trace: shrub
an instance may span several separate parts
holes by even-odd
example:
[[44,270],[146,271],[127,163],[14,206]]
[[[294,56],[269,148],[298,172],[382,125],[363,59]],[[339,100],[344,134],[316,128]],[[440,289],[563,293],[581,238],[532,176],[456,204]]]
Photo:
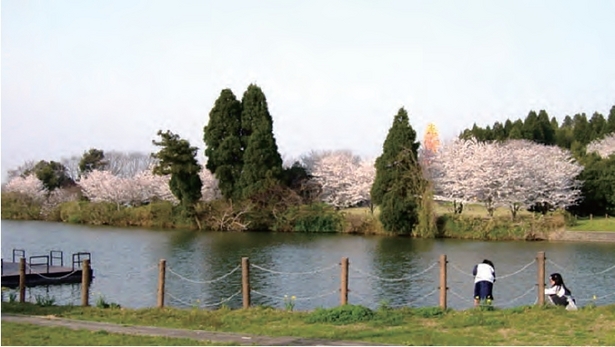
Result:
[[343,324],[349,324],[370,321],[376,314],[370,309],[360,305],[347,305],[349,304],[328,309],[318,308],[307,316],[306,321],[308,323],[320,323]]
[[2,192],[1,199],[2,218],[6,219],[27,220],[36,220],[41,219],[41,210],[42,204],[23,194],[16,192]]
[[279,231],[314,232],[323,233],[333,233],[343,231],[344,219],[342,214],[338,212],[332,207],[323,203],[314,203],[308,205],[294,206],[290,208],[284,213],[283,218],[279,218],[273,229]]
[[42,307],[53,306],[55,303],[55,298],[53,297],[38,295],[35,296],[36,303],[37,305]]
[[447,214],[439,216],[436,223],[438,228],[438,234],[442,237],[483,240],[534,240],[542,238],[546,234],[554,230],[564,227],[565,220],[563,215],[555,213],[555,214],[532,216],[518,216],[516,221],[512,222],[510,218],[502,216],[487,217],[456,215]]

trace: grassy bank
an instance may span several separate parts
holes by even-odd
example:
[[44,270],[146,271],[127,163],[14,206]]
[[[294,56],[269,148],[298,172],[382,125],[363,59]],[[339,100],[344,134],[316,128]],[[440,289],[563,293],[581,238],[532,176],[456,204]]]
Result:
[[591,219],[577,219],[574,225],[568,228],[569,230],[578,231],[598,231],[615,232],[615,218],[611,217],[607,218],[602,217],[598,218],[595,217]]
[[[238,332],[250,334],[272,336],[292,336],[310,338],[363,341],[375,343],[401,345],[615,345],[615,331],[611,328],[615,317],[615,305],[596,307],[588,306],[576,311],[566,311],[558,307],[527,306],[510,309],[451,311],[443,311],[438,308],[426,308],[390,310],[385,307],[373,311],[361,306],[350,305],[331,309],[319,309],[312,312],[292,312],[259,307],[243,310],[222,309],[213,311],[172,309],[108,309],[72,307],[40,307],[33,304],[2,303],[2,312],[36,315],[53,315],[66,318],[109,322],[130,325],[141,325],[228,332]],[[3,342],[13,337],[5,329],[2,334]]]
[[[247,226],[247,230],[260,231],[334,233],[369,234],[387,235],[379,219],[379,208],[372,211],[368,207],[343,209],[339,211],[322,203],[293,206],[277,212],[268,208],[258,209],[254,205],[219,201],[197,204],[194,216],[187,218],[177,207],[166,201],[153,202],[147,205],[131,207],[107,203],[93,203],[85,201],[74,201],[62,203],[51,209],[46,210],[14,195],[2,193],[2,217],[7,219],[42,220],[91,225],[107,225],[121,227],[127,227],[195,229],[221,231],[233,231],[244,230],[243,226]],[[563,212],[555,212],[544,215],[521,210],[513,221],[510,211],[502,207],[495,209],[493,216],[489,216],[485,207],[480,204],[465,204],[462,214],[453,214],[452,205],[447,203],[435,203],[435,219],[436,231],[422,232],[416,229],[412,236],[484,240],[526,240],[547,239],[550,232],[564,230],[615,231],[615,218],[596,218],[584,220],[578,220]]]

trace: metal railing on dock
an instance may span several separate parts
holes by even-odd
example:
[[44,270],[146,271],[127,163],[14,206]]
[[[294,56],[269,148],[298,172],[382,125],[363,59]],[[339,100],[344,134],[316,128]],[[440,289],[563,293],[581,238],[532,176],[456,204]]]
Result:
[[80,252],[72,254],[72,266],[73,272],[75,269],[75,265],[77,265],[77,268],[80,268],[82,264],[85,259],[89,260],[91,263],[91,253],[89,252]]

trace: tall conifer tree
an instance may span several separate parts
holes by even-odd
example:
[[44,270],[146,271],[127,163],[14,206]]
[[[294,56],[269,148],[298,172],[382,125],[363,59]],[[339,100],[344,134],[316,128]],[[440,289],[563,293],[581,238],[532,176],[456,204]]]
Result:
[[416,133],[409,123],[408,114],[402,107],[394,118],[393,123],[384,142],[382,155],[377,158],[375,163],[376,175],[371,191],[372,202],[381,206],[380,219],[385,229],[389,231],[404,233],[410,233],[418,220],[417,210],[418,206],[417,197],[423,193],[417,190],[423,185],[417,183],[421,178],[417,155],[419,144],[416,140]]
[[243,168],[240,179],[239,184],[242,190],[243,196],[248,196],[256,190],[260,188],[266,179],[273,179],[277,180],[281,178],[282,171],[282,159],[279,153],[273,132],[273,121],[268,109],[266,98],[260,87],[251,83],[242,97],[241,127],[241,139],[243,150]]
[[208,159],[205,167],[216,177],[223,196],[228,199],[238,194],[238,185],[243,165],[243,155],[241,133],[241,104],[237,99],[230,89],[223,89],[221,93],[209,115],[209,120],[208,125],[204,127],[204,141],[206,145],[205,154]]

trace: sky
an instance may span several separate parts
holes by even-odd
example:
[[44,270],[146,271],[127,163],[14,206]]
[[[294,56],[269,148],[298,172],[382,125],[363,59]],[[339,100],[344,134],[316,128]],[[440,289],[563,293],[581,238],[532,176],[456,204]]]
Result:
[[383,142],[400,106],[409,112],[410,123],[421,140],[429,122],[435,124],[443,141],[454,137],[475,123],[484,126],[508,119],[524,118],[530,110],[544,110],[561,121],[566,115],[598,112],[607,115],[615,100],[615,1],[574,1],[372,0],[293,0],[103,1],[57,0],[51,1],[1,0],[1,161],[2,181],[6,181],[6,172],[30,160],[59,160],[84,153],[88,149],[153,152],[157,130],[170,130],[199,148],[199,161],[204,161],[203,127],[208,123],[208,115],[222,89],[230,88],[239,100],[251,82],[260,86],[266,95],[278,148],[285,160],[295,159],[314,150],[346,149],[366,158],[381,155]]

